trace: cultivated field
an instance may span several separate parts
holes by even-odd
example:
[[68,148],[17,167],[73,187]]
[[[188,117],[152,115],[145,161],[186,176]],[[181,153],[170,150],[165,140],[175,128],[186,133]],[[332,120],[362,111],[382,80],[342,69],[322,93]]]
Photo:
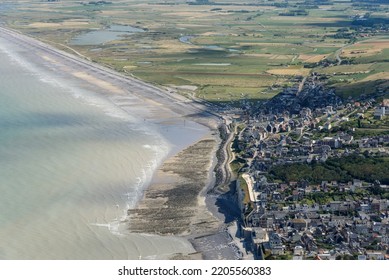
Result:
[[[297,79],[315,72],[326,75],[331,85],[338,89],[339,94],[345,97],[373,91],[379,86],[387,84],[389,68],[388,4],[371,7],[353,5],[351,0],[338,1],[329,5],[314,5],[315,1],[292,1],[244,0],[213,0],[211,4],[193,5],[196,1],[178,0],[174,1],[154,0],[122,0],[110,2],[94,2],[66,1],[51,2],[20,0],[0,10],[1,18],[8,26],[44,40],[68,51],[67,46],[92,60],[111,67],[119,71],[158,85],[173,87],[189,95],[194,95],[215,102],[239,101],[243,99],[262,100],[272,97],[284,87],[293,84]],[[96,35],[96,39],[82,45],[75,43],[74,38]],[[100,42],[103,33],[91,33],[96,31],[112,33],[113,38]],[[144,32],[117,31],[129,27],[141,28]],[[110,31],[112,25],[118,30]]]

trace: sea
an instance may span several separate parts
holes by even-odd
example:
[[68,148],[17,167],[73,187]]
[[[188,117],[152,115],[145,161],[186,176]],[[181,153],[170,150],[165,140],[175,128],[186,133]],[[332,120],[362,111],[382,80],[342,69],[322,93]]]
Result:
[[[131,233],[125,220],[127,210],[136,206],[143,192],[150,182],[156,169],[168,155],[198,139],[204,134],[204,129],[175,126],[170,128],[174,135],[164,132],[167,128],[154,123],[148,124],[145,120],[125,111],[89,88],[85,89],[69,82],[52,72],[42,69],[26,60],[24,54],[28,51],[19,46],[13,45],[0,36],[0,259],[74,259],[166,259],[177,253],[190,253],[194,251],[190,243],[185,238]],[[185,135],[185,139],[177,140],[181,135]]]

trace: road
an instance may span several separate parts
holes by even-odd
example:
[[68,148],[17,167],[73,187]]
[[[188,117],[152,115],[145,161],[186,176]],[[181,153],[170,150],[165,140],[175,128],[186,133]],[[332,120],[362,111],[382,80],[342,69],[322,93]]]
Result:
[[298,90],[296,94],[296,95],[300,95],[298,94],[303,90],[304,86],[305,83],[308,77],[306,75],[299,84]]
[[345,45],[336,51],[335,54],[336,60],[338,61],[337,65],[339,66],[340,64],[341,66],[342,60],[340,56],[342,53],[344,48],[348,47],[349,46],[353,44],[349,43]]
[[225,140],[221,149],[224,155],[220,167],[221,167],[221,171],[223,175],[223,179],[221,183],[221,185],[225,186],[225,187],[229,186],[230,183],[232,178],[232,172],[230,167],[230,163],[232,159],[231,151],[230,149],[231,143],[233,140],[235,136],[235,132],[233,131],[229,131],[228,134],[227,139]]

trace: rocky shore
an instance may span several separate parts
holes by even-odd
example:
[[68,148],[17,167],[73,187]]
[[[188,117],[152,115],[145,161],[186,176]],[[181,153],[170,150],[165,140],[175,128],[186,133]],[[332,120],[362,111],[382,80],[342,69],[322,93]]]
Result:
[[210,136],[185,149],[173,157],[165,161],[154,178],[153,182],[145,192],[144,197],[136,209],[132,209],[128,210],[129,218],[129,228],[131,232],[136,232],[167,235],[182,235],[197,234],[217,230],[221,224],[207,209],[205,203],[205,198],[200,194],[209,183],[209,171],[212,167],[213,157],[218,142]]
[[[197,253],[185,256],[179,253],[170,258],[238,259],[236,248],[231,245],[231,238],[226,229],[226,224],[231,218],[226,219],[224,214],[231,212],[222,210],[220,204],[231,206],[233,203],[224,197],[220,198],[220,192],[209,191],[216,186],[227,184],[226,163],[226,139],[220,140],[217,129],[218,117],[204,104],[199,101],[187,99],[170,91],[164,90],[115,72],[112,70],[58,50],[50,46],[11,30],[0,27],[1,35],[9,41],[29,50],[29,61],[45,69],[53,69],[62,80],[71,81],[72,86],[78,86],[95,91],[105,97],[126,112],[136,113],[139,118],[157,125],[174,120],[187,120],[202,124],[211,129],[209,135],[165,161],[156,173],[151,184],[136,208],[129,210],[127,220],[129,231],[133,233],[145,233],[166,236],[184,236],[190,242]],[[217,162],[219,163],[216,169],[216,181],[213,174]]]
[[215,135],[209,135],[200,141],[185,149],[163,163],[149,187],[145,192],[143,198],[135,209],[128,209],[128,227],[131,232],[165,235],[185,236],[197,252],[189,255],[176,255],[171,257],[175,259],[240,259],[242,254],[233,242],[233,238],[227,230],[228,224],[234,221],[234,210],[236,203],[232,194],[221,194],[219,190],[214,189],[220,185],[220,178],[215,180],[212,170],[216,167],[220,169],[221,159],[216,156],[216,152],[225,147],[225,140],[221,140]]

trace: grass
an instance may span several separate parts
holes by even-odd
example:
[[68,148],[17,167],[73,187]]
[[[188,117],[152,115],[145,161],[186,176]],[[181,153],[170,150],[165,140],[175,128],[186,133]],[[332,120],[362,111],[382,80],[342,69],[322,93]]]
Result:
[[[309,70],[301,67],[302,63],[317,63],[327,57],[335,61],[335,52],[345,45],[341,58],[352,60],[352,64],[313,69],[315,71],[332,76],[330,81],[342,97],[357,96],[363,93],[372,94],[385,80],[378,74],[389,72],[389,37],[384,34],[373,34],[367,39],[358,38],[355,44],[347,46],[348,39],[334,37],[340,28],[347,27],[351,33],[351,17],[358,13],[363,15],[363,10],[356,11],[348,1],[317,9],[308,9],[309,15],[292,17],[279,15],[279,13],[294,9],[299,1],[288,1],[289,8],[276,8],[272,4],[284,1],[247,0],[243,1],[231,0],[217,1],[217,5],[188,5],[185,0],[173,1],[169,4],[159,0],[151,0],[146,3],[140,0],[125,0],[115,1],[109,5],[84,5],[80,2],[66,1],[52,3],[34,2],[25,0],[16,9],[1,13],[1,19],[14,28],[46,40],[65,45],[75,36],[91,28],[102,28],[113,24],[137,26],[148,31],[102,45],[89,47],[73,46],[76,50],[95,61],[109,65],[115,69],[159,85],[192,85],[197,87],[195,94],[210,101],[237,101],[243,98],[261,100],[270,98],[280,91],[270,89],[272,85],[288,84],[291,77],[298,75],[309,75]],[[194,35],[189,43],[183,43],[178,40],[182,35]],[[385,16],[386,5],[381,5],[382,16]],[[95,52],[96,47],[103,49]]]
[[371,64],[365,64],[345,65],[334,66],[330,67],[320,68],[315,69],[316,72],[324,74],[332,74],[334,73],[339,74],[343,74],[345,75],[358,73],[365,72],[369,72],[373,70],[374,69],[373,67],[374,65],[370,63]]
[[361,95],[361,94],[370,95],[375,94],[378,90],[382,88],[385,92],[388,92],[389,88],[389,84],[387,80],[370,80],[372,81],[360,82],[354,82],[343,84],[345,83],[339,83],[335,86],[337,90],[337,94],[343,98],[352,97],[357,97]]
[[246,181],[243,179],[241,175],[238,178],[239,182],[239,186],[240,186],[244,194],[244,198],[243,201],[244,205],[250,205],[252,203],[250,199],[248,188]]
[[235,101],[243,99],[258,100],[265,100],[270,98],[277,94],[275,92],[266,92],[267,88],[263,87],[229,87],[222,85],[218,85],[214,86],[206,86],[201,90],[201,94],[199,94],[199,97],[204,98],[211,101]]
[[371,137],[385,135],[389,135],[389,127],[387,128],[357,128],[354,133],[353,136],[354,134],[355,139],[359,139],[365,137]]

